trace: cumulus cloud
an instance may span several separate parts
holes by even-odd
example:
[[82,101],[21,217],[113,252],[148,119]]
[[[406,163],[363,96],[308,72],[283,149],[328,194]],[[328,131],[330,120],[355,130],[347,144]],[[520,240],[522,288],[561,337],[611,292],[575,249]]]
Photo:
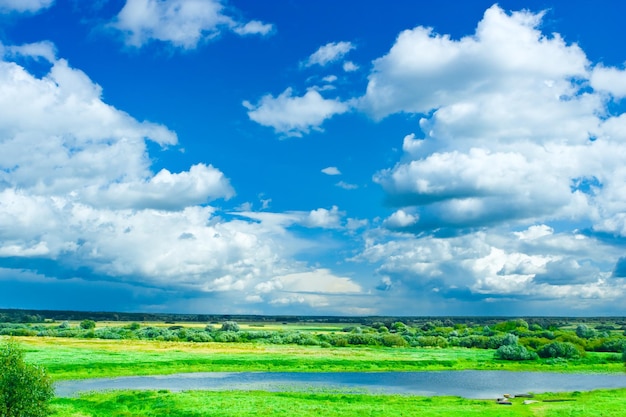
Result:
[[456,39],[423,26],[401,32],[389,52],[374,61],[365,95],[359,99],[359,108],[378,120],[396,113],[419,114],[419,132],[408,134],[402,140],[403,153],[395,165],[377,172],[372,179],[386,192],[386,203],[395,210],[380,226],[365,235],[365,250],[353,260],[375,264],[386,293],[419,295],[428,294],[429,300],[456,300],[462,303],[485,302],[500,306],[500,311],[509,311],[513,304],[537,307],[548,313],[554,300],[565,300],[581,308],[600,309],[625,295],[622,254],[619,246],[626,235],[626,170],[622,167],[626,149],[626,116],[613,104],[625,97],[624,69],[592,64],[578,45],[569,43],[558,34],[545,35],[540,30],[543,14],[527,11],[507,13],[495,5],[486,11],[474,34]]
[[322,46],[309,57],[305,63],[305,66],[311,66],[315,65],[324,66],[337,61],[341,59],[355,47],[351,42],[341,41],[343,42],[331,42]]
[[346,72],[353,72],[358,70],[359,68],[360,67],[351,61],[346,61],[343,65],[343,70]]
[[341,227],[341,219],[344,213],[340,212],[337,206],[333,206],[330,210],[321,208],[310,211],[306,217],[301,222],[304,226],[331,229]]
[[223,4],[217,0],[128,0],[111,24],[112,28],[120,31],[124,36],[126,44],[135,47],[141,47],[152,41],[161,41],[183,49],[192,49],[197,47],[199,43],[217,37],[223,30],[230,30],[240,35],[247,35],[256,34],[265,35],[273,31],[273,26],[256,20],[241,22],[226,14],[226,10]]
[[593,67],[579,46],[568,43],[557,34],[546,36],[538,29],[543,15],[527,11],[506,13],[496,5],[486,11],[474,34],[456,40],[423,27],[402,32],[388,54],[376,60],[361,107],[377,118],[399,112],[424,114],[420,121],[421,137],[411,133],[403,139],[404,156],[394,167],[378,172],[373,178],[387,193],[389,203],[400,208],[415,207],[420,220],[405,227],[417,233],[451,229],[460,231],[506,224],[522,227],[530,223],[560,220],[591,221],[596,231],[624,234],[626,229],[622,211],[625,207],[617,196],[623,192],[624,172],[616,156],[626,153],[624,115],[608,116],[607,101],[621,96],[621,70]]
[[54,2],[54,0],[0,0],[0,12],[4,12],[35,13],[42,10],[49,8]]
[[398,210],[392,214],[389,218],[384,221],[385,225],[391,228],[403,228],[415,224],[419,219],[415,216],[402,210]]
[[430,236],[394,235],[392,239],[378,242],[374,239],[367,239],[365,249],[354,261],[372,263],[378,265],[377,271],[385,285],[385,291],[393,291],[396,286],[411,294],[429,294],[430,298],[454,299],[458,302],[483,301],[506,298],[509,310],[516,303],[538,302],[543,311],[550,311],[555,299],[574,304],[593,301],[596,308],[609,301],[615,300],[626,295],[626,283],[621,279],[610,279],[607,269],[613,267],[620,250],[593,238],[573,233],[556,233],[545,225],[533,225],[524,231],[507,233],[502,231],[479,232],[451,238],[439,238]]
[[320,130],[322,123],[336,115],[348,112],[351,106],[337,99],[325,99],[316,89],[309,89],[302,97],[294,96],[292,88],[288,88],[277,97],[270,95],[263,96],[256,105],[246,101],[242,103],[248,110],[248,115],[250,119],[264,126],[272,127],[276,132],[290,136],[300,137],[311,132],[311,129]]
[[593,69],[590,79],[591,86],[596,90],[601,91],[605,91],[613,95],[616,99],[620,99],[626,97],[626,70],[612,67],[606,67],[599,65]]
[[341,174],[340,170],[336,167],[328,167],[321,170],[322,173],[333,176],[336,175],[341,175]]
[[[152,173],[146,142],[150,140],[164,147],[177,145],[177,135],[163,125],[140,121],[103,101],[101,88],[83,72],[71,67],[67,61],[55,58],[53,44],[34,44],[21,47],[6,47],[12,52],[0,61],[0,105],[4,110],[0,115],[0,228],[4,232],[0,248],[0,267],[32,272],[46,285],[59,279],[72,280],[73,286],[85,281],[113,281],[137,286],[197,295],[220,292],[224,301],[246,303],[242,294],[275,277],[298,273],[308,268],[291,257],[312,244],[286,230],[295,223],[320,228],[336,228],[343,214],[336,208],[282,214],[260,213],[258,217],[231,216],[226,220],[208,203],[215,199],[233,197],[234,191],[227,177],[216,167],[201,162],[174,174],[165,168]],[[51,59],[49,72],[38,78],[9,58],[16,54]],[[301,288],[302,284],[286,279],[284,285]]]

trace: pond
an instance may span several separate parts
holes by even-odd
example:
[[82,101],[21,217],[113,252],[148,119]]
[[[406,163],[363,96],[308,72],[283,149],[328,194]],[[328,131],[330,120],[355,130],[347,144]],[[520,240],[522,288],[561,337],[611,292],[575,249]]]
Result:
[[626,374],[579,374],[528,372],[490,371],[433,371],[429,372],[346,372],[323,373],[271,372],[218,372],[177,374],[171,375],[104,378],[75,381],[63,381],[56,383],[56,395],[62,397],[76,396],[79,392],[129,389],[182,391],[187,390],[252,390],[275,391],[304,391],[308,392],[335,391],[356,393],[397,394],[428,396],[456,396],[478,399],[497,398],[505,393],[514,394],[553,392],[586,391],[597,389],[626,388]]

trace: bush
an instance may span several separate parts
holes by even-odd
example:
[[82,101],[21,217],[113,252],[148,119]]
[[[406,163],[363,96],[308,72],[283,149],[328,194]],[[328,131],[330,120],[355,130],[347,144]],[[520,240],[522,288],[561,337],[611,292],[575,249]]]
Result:
[[401,335],[393,333],[388,333],[390,334],[384,334],[382,337],[382,341],[383,345],[390,347],[401,347],[406,346],[409,344],[408,343]]
[[584,324],[581,324],[577,326],[576,331],[576,335],[580,338],[585,339],[589,339],[594,337],[596,333],[594,329],[590,328]]
[[21,348],[14,342],[8,342],[0,347],[0,417],[44,417],[49,415],[48,403],[54,394],[52,382],[43,369],[36,366],[25,363],[23,359],[24,354]]
[[538,358],[538,356],[535,352],[529,351],[523,346],[516,344],[510,344],[508,345],[503,345],[497,349],[495,355],[496,359],[509,360],[534,360]]
[[87,319],[84,320],[80,322],[80,327],[83,329],[88,330],[93,329],[97,326],[96,325],[95,321]]
[[221,331],[225,332],[229,331],[233,332],[237,332],[241,329],[240,328],[237,322],[233,321],[226,321],[222,324]]
[[567,342],[554,342],[544,346],[540,349],[538,351],[539,356],[543,358],[554,358],[573,359],[577,359],[581,357],[581,353],[575,345],[571,343]]

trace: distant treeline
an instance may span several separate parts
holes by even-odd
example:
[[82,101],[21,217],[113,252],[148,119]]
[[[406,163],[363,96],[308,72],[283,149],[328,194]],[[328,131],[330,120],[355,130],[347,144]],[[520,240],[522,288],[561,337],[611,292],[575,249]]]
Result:
[[[458,324],[469,326],[491,326],[510,319],[510,317],[496,316],[451,316],[447,317],[437,316],[319,316],[293,315],[243,315],[209,314],[146,313],[70,311],[53,310],[0,309],[0,323],[35,323],[90,320],[97,321],[144,322],[164,322],[168,323],[185,322],[211,323],[215,324],[227,321],[235,321],[243,323],[322,323],[351,324],[367,326],[381,322],[388,325],[397,322],[401,322],[413,327],[423,326],[427,323],[439,323],[443,326],[452,327]],[[593,323],[594,325],[606,323],[619,326],[626,326],[626,317],[520,317],[530,324],[536,324],[544,328],[560,328],[573,323]]]
[[210,325],[189,327],[182,325],[158,326],[133,322],[118,326],[98,326],[93,319],[85,319],[74,325],[67,321],[51,323],[0,323],[0,335],[12,336],[90,338],[118,340],[147,340],[206,343],[214,342],[234,343],[292,344],[309,346],[332,347],[360,346],[460,348],[494,349],[496,359],[507,360],[535,360],[539,358],[550,360],[581,359],[588,352],[611,352],[615,354],[605,359],[611,361],[626,361],[626,326],[615,321],[588,325],[577,320],[578,325],[563,328],[553,325],[543,326],[537,323],[530,324],[524,319],[497,321],[489,325],[455,323],[451,321],[435,319],[420,325],[408,324],[401,321],[378,321],[367,325],[348,325],[337,331],[304,330],[286,326],[278,330],[267,330],[257,321],[258,330],[242,330],[236,321],[225,321],[219,326]]

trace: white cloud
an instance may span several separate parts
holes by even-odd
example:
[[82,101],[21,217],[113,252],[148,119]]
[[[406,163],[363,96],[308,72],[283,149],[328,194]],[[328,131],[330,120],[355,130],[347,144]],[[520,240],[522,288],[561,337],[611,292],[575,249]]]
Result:
[[622,70],[612,67],[606,67],[599,65],[593,69],[590,80],[591,86],[596,90],[608,92],[616,98],[619,99],[626,97],[626,70]]
[[392,214],[389,218],[385,220],[384,224],[391,228],[403,228],[415,224],[419,219],[415,216],[402,210],[398,210]]
[[233,27],[234,32],[240,35],[267,35],[274,30],[274,25],[265,23],[255,20],[253,20],[242,25]]
[[22,13],[26,12],[33,13],[37,12],[50,7],[54,2],[54,0],[0,0],[0,12],[9,12],[14,11]]
[[339,211],[338,206],[333,206],[330,210],[321,208],[310,211],[306,217],[301,222],[304,226],[309,227],[332,229],[341,227],[341,219],[344,213]]
[[351,61],[345,61],[343,65],[343,70],[346,72],[352,72],[357,71],[360,67]]
[[56,60],[56,49],[55,45],[48,41],[34,43],[16,46],[11,46],[7,47],[7,52],[14,55],[19,55],[31,57],[36,58],[43,58],[52,63]]
[[346,190],[352,190],[357,189],[360,187],[358,185],[345,182],[346,181],[340,181],[335,184],[335,185]]
[[[606,268],[613,265],[620,253],[619,249],[595,239],[574,234],[549,232],[545,227],[539,226],[522,233],[509,233],[502,230],[491,230],[487,233],[479,232],[451,238],[440,238],[429,236],[418,237],[409,235],[380,236],[366,240],[366,248],[354,261],[365,261],[378,265],[377,273],[389,283],[394,282],[394,287],[401,286],[403,291],[415,294],[433,291],[444,299],[453,298],[458,302],[487,300],[487,298],[507,296],[513,302],[527,303],[533,300],[543,303],[543,311],[550,311],[555,301],[574,304],[593,296],[605,302],[626,296],[626,286],[624,280],[609,278]],[[389,284],[387,290],[394,290]]]
[[335,115],[349,111],[349,105],[337,99],[325,99],[316,89],[309,89],[302,97],[294,96],[292,89],[288,88],[278,96],[266,95],[255,105],[245,100],[242,104],[247,108],[250,119],[264,126],[272,127],[276,132],[290,136],[300,137],[304,134],[310,133],[311,129],[320,130],[324,121],[331,118]]
[[343,42],[331,42],[322,46],[311,55],[306,61],[305,66],[310,66],[317,65],[324,66],[337,61],[342,58],[355,47],[351,42],[341,41]]
[[[526,12],[516,12],[509,16],[496,5],[487,10],[474,35],[455,40],[446,35],[435,34],[430,28],[420,27],[402,32],[387,55],[374,61],[374,69],[370,76],[366,94],[362,106],[377,118],[398,112],[425,113],[434,108],[462,102],[487,93],[512,88],[511,93],[506,95],[507,101],[519,92],[538,89],[545,80],[558,80],[567,77],[586,76],[587,59],[581,49],[575,45],[568,46],[556,33],[552,38],[544,37],[537,28],[543,15]],[[560,92],[552,90],[551,96],[558,97]],[[524,122],[522,117],[517,126]]]
[[105,188],[99,187],[89,187],[84,200],[95,206],[112,206],[118,208],[153,208],[171,210],[180,209],[192,205],[199,205],[218,198],[229,198],[234,195],[234,191],[229,182],[222,172],[210,165],[198,164],[191,167],[189,171],[173,174],[164,169],[148,179],[130,182],[114,183]]
[[273,26],[256,20],[245,23],[239,22],[227,15],[224,5],[218,0],[128,0],[110,26],[122,32],[128,45],[135,47],[141,47],[152,41],[160,41],[169,43],[176,47],[187,49],[196,48],[200,42],[217,37],[224,30],[231,30],[241,35],[259,34],[265,35],[273,31]]
[[15,62],[5,59],[0,61],[0,132],[0,226],[2,237],[0,256],[24,260],[22,269],[45,273],[53,263],[59,273],[44,279],[70,278],[87,273],[86,279],[125,282],[145,287],[194,293],[223,292],[225,300],[244,300],[238,296],[273,277],[302,271],[306,266],[290,257],[315,244],[293,236],[286,228],[298,222],[306,223],[311,227],[334,227],[340,214],[336,209],[269,216],[258,221],[252,217],[223,219],[206,203],[217,198],[228,198],[235,193],[227,178],[219,169],[207,164],[195,164],[185,171],[173,173],[166,169],[153,174],[146,144],[149,139],[164,147],[177,144],[177,135],[162,125],[138,121],[128,114],[102,101],[102,89],[85,74],[52,55],[53,45],[35,44],[6,50],[52,60],[50,72],[37,78]]
[[507,14],[496,5],[487,10],[474,35],[455,40],[422,27],[402,32],[387,55],[375,60],[366,94],[361,100],[362,107],[378,118],[397,112],[423,113],[420,123],[422,135],[410,134],[403,139],[404,156],[394,167],[378,172],[374,178],[387,192],[389,202],[399,208],[411,207],[420,219],[411,227],[416,233],[444,229],[470,230],[475,228],[505,225],[521,228],[537,223],[547,224],[552,221],[587,221],[593,223],[593,230],[626,235],[626,219],[621,214],[626,208],[622,198],[626,173],[618,155],[626,155],[626,115],[608,115],[607,106],[612,98],[605,93],[609,88],[613,98],[621,96],[621,70],[591,65],[579,46],[566,43],[557,33],[547,37],[539,31],[542,15],[526,11]]
[[334,167],[327,167],[321,170],[322,173],[333,176],[336,175],[341,175],[341,174],[340,170],[336,167],[332,166]]

